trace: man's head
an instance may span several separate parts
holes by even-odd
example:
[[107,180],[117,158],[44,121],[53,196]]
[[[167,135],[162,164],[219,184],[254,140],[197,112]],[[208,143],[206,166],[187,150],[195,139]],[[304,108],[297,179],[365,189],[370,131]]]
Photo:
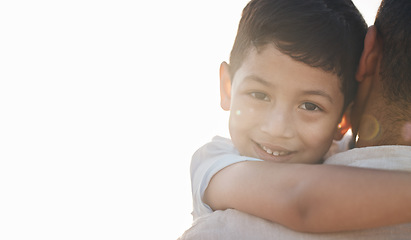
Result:
[[407,0],[383,0],[380,7],[374,24],[381,39],[383,44],[382,53],[382,59],[380,72],[385,92],[384,97],[390,102],[394,102],[410,109],[411,103],[411,1]]
[[378,11],[375,22],[375,26],[371,27],[366,35],[364,51],[361,58],[357,75],[357,78],[360,84],[352,115],[353,133],[358,134],[357,143],[358,147],[374,145],[390,145],[394,144],[407,145],[411,145],[411,2],[408,0],[383,0]]
[[230,110],[230,133],[234,144],[242,155],[280,162],[295,162],[314,163],[319,162],[328,149],[333,139],[344,108],[351,100],[355,90],[355,73],[359,57],[362,51],[363,41],[367,28],[363,19],[351,1],[339,0],[254,0],[249,3],[244,10],[230,60],[230,65],[223,63],[220,70],[222,105],[223,109]]
[[335,73],[340,77],[342,90],[345,96],[345,107],[354,99],[356,88],[355,74],[363,47],[363,40],[366,33],[367,26],[362,16],[350,0],[252,0],[244,9],[230,58],[230,71],[233,78],[252,48],[258,49],[268,44],[272,44],[280,51],[296,60],[325,71]]

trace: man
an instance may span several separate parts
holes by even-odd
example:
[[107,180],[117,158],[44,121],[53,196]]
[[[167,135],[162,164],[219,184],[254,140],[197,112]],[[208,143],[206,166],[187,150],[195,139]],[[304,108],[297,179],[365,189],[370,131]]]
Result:
[[[354,136],[356,136],[356,148],[336,155],[328,159],[324,164],[335,164],[374,168],[411,170],[411,2],[407,0],[383,0],[380,7],[374,26],[370,27],[364,43],[364,49],[356,76],[359,83],[358,93],[352,111],[351,118]],[[339,239],[411,239],[411,223],[375,229],[340,233],[320,234],[311,234],[295,232],[276,224],[233,210],[218,211],[205,217],[199,218],[193,225],[180,239]]]

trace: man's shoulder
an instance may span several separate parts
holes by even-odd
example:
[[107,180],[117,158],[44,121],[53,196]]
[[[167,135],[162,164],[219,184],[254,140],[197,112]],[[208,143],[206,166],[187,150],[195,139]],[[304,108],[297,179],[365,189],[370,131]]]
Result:
[[343,152],[337,154],[329,158],[324,162],[325,164],[344,165],[360,167],[375,168],[397,170],[411,170],[411,146],[391,145],[387,145],[383,146],[374,146],[370,147],[356,148]]

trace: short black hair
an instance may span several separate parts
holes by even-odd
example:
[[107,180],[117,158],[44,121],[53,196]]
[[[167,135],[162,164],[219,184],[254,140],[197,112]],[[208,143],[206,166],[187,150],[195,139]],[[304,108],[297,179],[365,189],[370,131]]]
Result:
[[382,39],[383,46],[382,53],[382,59],[380,73],[384,90],[384,97],[390,102],[397,103],[402,108],[406,107],[409,108],[411,103],[411,0],[383,0],[378,11],[375,22],[375,26],[378,32],[379,39]]
[[273,44],[280,51],[296,60],[325,71],[337,74],[341,80],[341,86],[344,96],[344,108],[354,99],[357,87],[355,76],[363,47],[364,38],[367,31],[367,26],[360,12],[350,0],[251,0],[244,9],[239,25],[237,34],[230,57],[230,73],[232,79],[253,46],[258,49],[268,44]]

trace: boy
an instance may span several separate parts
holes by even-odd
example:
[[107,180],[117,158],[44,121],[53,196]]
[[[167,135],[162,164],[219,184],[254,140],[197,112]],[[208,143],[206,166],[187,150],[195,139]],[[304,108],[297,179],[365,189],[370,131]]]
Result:
[[[339,124],[342,114],[355,95],[355,74],[367,27],[361,15],[350,0],[253,0],[244,9],[230,59],[230,65],[223,63],[220,68],[221,90],[221,105],[224,110],[230,110],[229,126],[232,143],[227,139],[217,138],[197,151],[193,158],[191,169],[195,219],[213,210],[233,208],[286,226],[299,231],[322,232],[351,230],[375,227],[411,221],[411,175],[406,173],[321,165],[289,164],[285,163],[320,163],[330,146],[334,137],[338,139],[346,131],[346,127]],[[241,170],[266,167],[272,173],[265,186],[256,185],[252,180],[260,177]],[[264,161],[264,164],[253,165],[253,161]],[[267,195],[262,189],[273,189]],[[369,182],[378,183],[371,188]]]

